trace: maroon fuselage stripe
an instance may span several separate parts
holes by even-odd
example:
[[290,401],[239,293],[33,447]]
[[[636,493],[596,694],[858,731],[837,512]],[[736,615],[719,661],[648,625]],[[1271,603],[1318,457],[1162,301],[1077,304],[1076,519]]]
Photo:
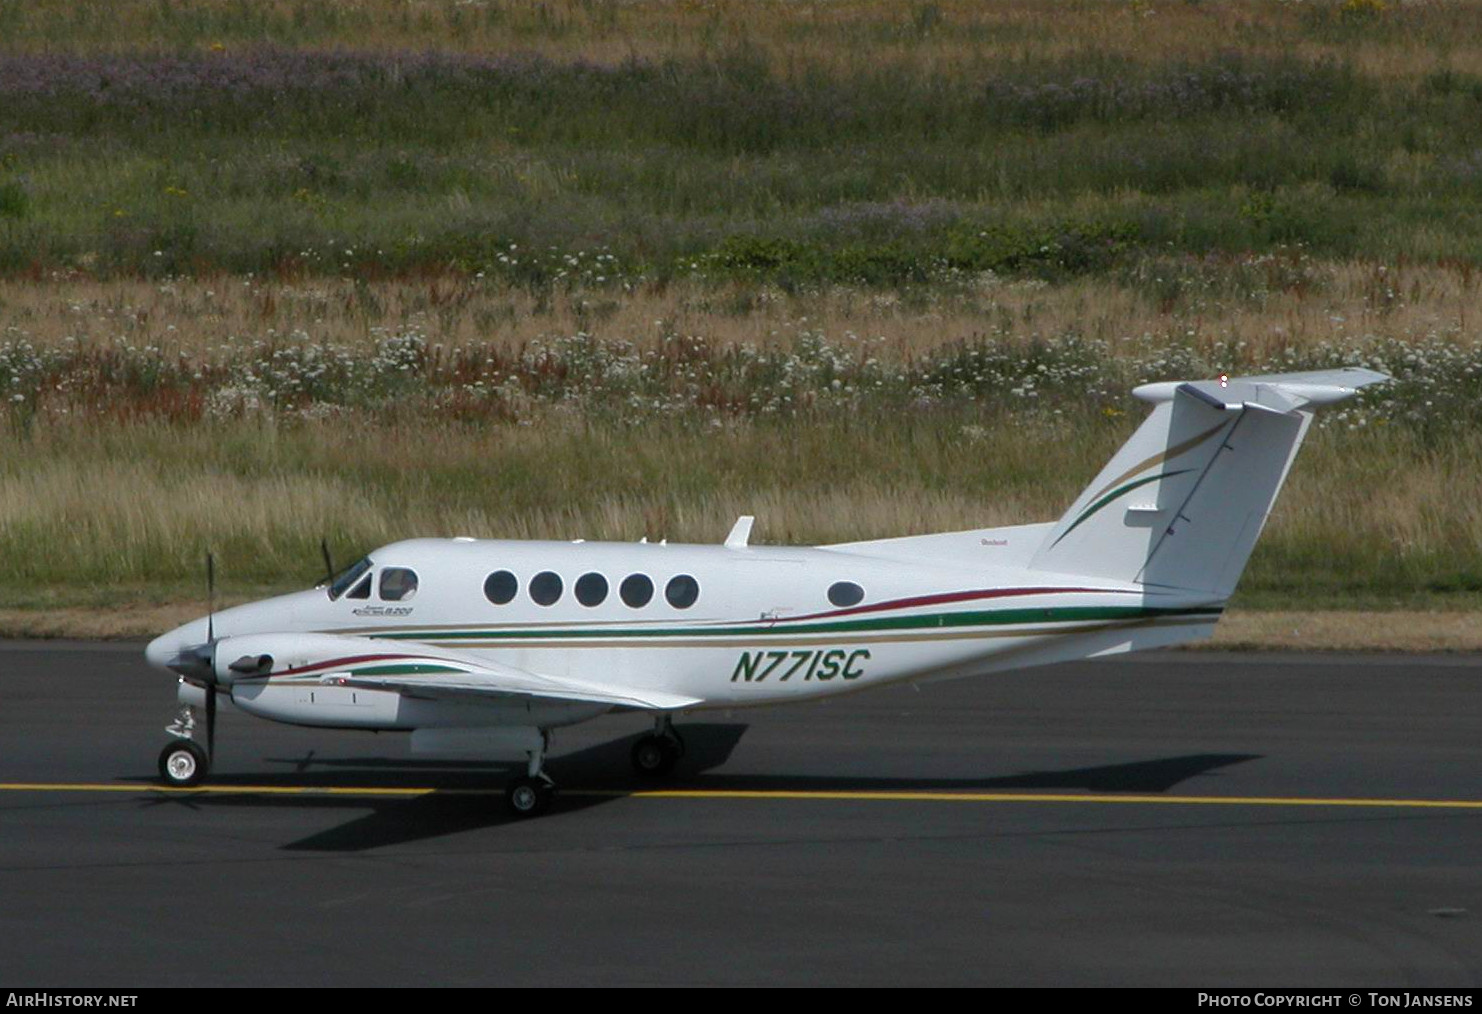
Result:
[[261,678],[273,678],[307,673],[318,669],[329,668],[342,665],[351,665],[369,662],[419,658],[423,656],[398,653],[396,654],[381,654],[350,656],[289,669],[259,677],[250,677],[246,679]]
[[1075,587],[1040,587],[979,590],[947,593],[893,600],[825,612],[777,618],[776,623],[793,622],[839,617],[888,610],[1007,597],[1047,594],[1076,593],[1141,594],[1136,590]]

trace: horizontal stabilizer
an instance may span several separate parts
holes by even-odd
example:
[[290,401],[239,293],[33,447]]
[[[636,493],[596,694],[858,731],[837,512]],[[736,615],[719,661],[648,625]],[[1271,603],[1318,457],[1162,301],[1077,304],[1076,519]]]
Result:
[[1135,397],[1154,404],[1170,401],[1180,392],[1215,408],[1233,410],[1253,404],[1279,411],[1289,411],[1311,405],[1318,406],[1333,403],[1351,397],[1364,387],[1389,380],[1385,374],[1359,367],[1347,367],[1336,369],[1199,381],[1173,381],[1141,385],[1132,391]]

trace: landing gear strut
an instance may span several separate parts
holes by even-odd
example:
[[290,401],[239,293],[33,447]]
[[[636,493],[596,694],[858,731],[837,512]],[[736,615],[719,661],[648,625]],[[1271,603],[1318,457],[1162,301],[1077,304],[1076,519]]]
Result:
[[665,714],[655,718],[655,731],[640,738],[633,746],[631,758],[634,769],[641,776],[649,778],[661,778],[670,774],[679,760],[684,754],[684,741],[674,729],[671,715]]
[[166,729],[167,734],[178,739],[191,739],[196,725],[195,708],[188,704],[182,704],[178,709],[175,719]]
[[549,733],[542,730],[538,747],[527,752],[529,758],[526,775],[512,780],[506,788],[506,804],[514,816],[523,818],[537,816],[545,812],[550,807],[555,791],[554,783],[543,771],[543,763],[549,744]]

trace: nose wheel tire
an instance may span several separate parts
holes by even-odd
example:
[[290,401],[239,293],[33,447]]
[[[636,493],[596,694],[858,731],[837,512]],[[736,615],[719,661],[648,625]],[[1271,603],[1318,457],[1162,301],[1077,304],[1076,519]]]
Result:
[[179,739],[172,742],[165,747],[159,756],[158,766],[160,775],[165,785],[173,787],[191,787],[203,782],[209,772],[209,760],[205,750],[192,740]]
[[542,778],[521,777],[510,783],[506,790],[506,801],[508,808],[513,815],[523,818],[537,816],[545,812],[550,807],[554,794],[554,787],[550,782]]
[[648,735],[639,739],[634,745],[631,755],[633,767],[640,776],[651,778],[661,778],[671,773],[683,753],[682,747],[674,737]]

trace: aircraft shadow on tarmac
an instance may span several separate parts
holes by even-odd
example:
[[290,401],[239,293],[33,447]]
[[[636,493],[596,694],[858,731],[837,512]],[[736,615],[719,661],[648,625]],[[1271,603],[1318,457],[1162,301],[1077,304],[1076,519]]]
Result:
[[[146,806],[176,805],[193,808],[262,807],[371,811],[338,826],[281,846],[292,851],[354,852],[502,825],[516,820],[506,812],[500,787],[512,765],[503,763],[374,758],[317,758],[311,752],[300,758],[265,758],[286,768],[281,774],[217,775],[211,784],[221,790],[233,785],[308,788],[431,788],[436,791],[412,797],[337,795],[294,795],[209,793],[156,796]],[[558,794],[553,814],[568,813],[609,802],[633,791],[659,787],[715,790],[839,792],[860,791],[982,791],[1015,790],[1162,793],[1185,781],[1261,757],[1254,754],[1196,754],[1104,766],[976,778],[921,778],[785,775],[734,775],[709,773],[727,762],[748,727],[743,724],[710,723],[681,726],[687,749],[671,780],[656,784],[631,776],[628,757],[637,733],[549,759],[548,768],[567,794]]]

